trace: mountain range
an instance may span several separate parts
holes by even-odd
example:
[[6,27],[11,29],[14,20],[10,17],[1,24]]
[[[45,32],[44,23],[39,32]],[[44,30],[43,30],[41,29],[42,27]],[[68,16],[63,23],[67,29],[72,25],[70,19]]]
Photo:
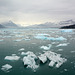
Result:
[[68,26],[68,28],[72,26],[72,29],[74,27],[75,23],[75,21],[71,20],[66,20],[68,21],[60,21],[60,22],[56,24],[57,23],[48,22],[41,24],[30,25],[25,27],[18,26],[18,25],[11,21],[5,22],[0,24],[0,28],[20,28],[18,27],[23,28],[65,28],[63,27]]
[[18,25],[11,21],[7,21],[9,22],[4,22],[0,24],[0,28],[17,28],[18,26]]

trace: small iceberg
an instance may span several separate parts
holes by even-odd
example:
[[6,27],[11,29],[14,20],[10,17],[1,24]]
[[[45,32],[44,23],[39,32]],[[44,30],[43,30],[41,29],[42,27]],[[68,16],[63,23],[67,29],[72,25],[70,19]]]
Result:
[[61,32],[73,32],[73,30],[71,29],[65,29],[61,30]]
[[23,57],[24,66],[27,66],[27,68],[31,68],[35,73],[36,71],[36,70],[39,66],[40,65],[36,65],[35,59],[38,57],[32,52],[28,52],[24,55],[28,55]]
[[22,48],[17,51],[24,51],[26,49]]
[[50,61],[49,66],[52,66],[50,67],[54,66],[55,63],[57,63],[55,67],[58,68],[65,62],[68,60],[66,59],[61,57],[61,55],[54,52],[48,51],[44,53],[46,56]]
[[49,46],[41,46],[40,48],[45,50],[49,50],[50,49],[52,45],[50,44],[47,45]]
[[7,56],[4,58],[5,60],[16,61],[20,59],[20,57],[15,54],[12,54],[12,56]]
[[2,66],[1,70],[5,72],[11,72],[9,71],[12,67],[12,66],[8,64],[6,64]]
[[67,43],[62,43],[64,44],[60,44],[55,47],[66,46],[69,44]]

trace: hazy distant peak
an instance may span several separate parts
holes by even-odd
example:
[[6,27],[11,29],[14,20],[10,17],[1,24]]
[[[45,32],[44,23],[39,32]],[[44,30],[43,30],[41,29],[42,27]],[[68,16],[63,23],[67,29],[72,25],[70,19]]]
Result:
[[61,25],[71,25],[75,24],[75,20],[74,22],[71,18],[71,20],[61,21],[58,23]]

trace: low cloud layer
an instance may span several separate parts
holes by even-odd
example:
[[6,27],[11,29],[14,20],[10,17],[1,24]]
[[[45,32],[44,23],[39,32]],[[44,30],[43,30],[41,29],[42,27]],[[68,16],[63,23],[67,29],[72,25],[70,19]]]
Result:
[[9,21],[7,20],[12,20],[17,23],[20,24],[33,24],[47,22],[47,21],[50,22],[48,21],[56,22],[62,20],[75,19],[75,14],[74,16],[75,12],[75,0],[0,0],[0,22]]

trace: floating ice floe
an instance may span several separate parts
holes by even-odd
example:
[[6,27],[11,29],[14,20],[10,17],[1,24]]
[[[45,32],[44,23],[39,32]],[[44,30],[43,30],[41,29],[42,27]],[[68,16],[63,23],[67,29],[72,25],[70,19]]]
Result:
[[54,52],[48,51],[44,52],[46,53],[40,55],[39,57],[38,55],[40,62],[41,60],[44,64],[47,60],[47,57],[50,61],[49,66],[52,67],[55,65],[57,65],[54,67],[59,68],[65,61],[66,63],[67,59],[61,57],[61,55]]
[[61,32],[73,32],[73,30],[71,29],[65,29],[61,30]]
[[17,51],[24,51],[26,49],[22,48]]
[[41,46],[40,48],[45,50],[49,50],[50,49],[52,45],[50,44],[47,46]]
[[59,49],[56,51],[63,51],[63,49]]
[[22,39],[18,39],[13,41],[18,42],[22,41]]
[[16,61],[20,59],[20,57],[15,54],[12,54],[12,56],[7,56],[4,58],[5,60]]
[[75,51],[70,51],[71,53],[75,53]]
[[44,53],[50,61],[49,66],[53,67],[55,63],[57,63],[55,67],[58,68],[65,62],[68,60],[66,59],[61,57],[61,55],[54,52],[48,51]]
[[2,66],[1,70],[5,72],[9,72],[9,70],[13,67],[11,66],[12,65],[6,64]]
[[67,46],[69,44],[67,43],[62,43],[64,44],[60,44],[55,47],[63,46]]
[[42,35],[37,35],[35,36],[34,37],[34,38],[43,40],[47,40],[56,41],[60,41],[67,40],[67,39],[61,36],[59,37],[54,38],[56,37],[49,37]]
[[35,59],[38,57],[32,52],[27,52],[26,55],[28,56],[24,56],[23,61],[25,66],[27,66],[27,68],[31,68],[35,73],[36,69],[40,66],[38,65],[36,65]]

